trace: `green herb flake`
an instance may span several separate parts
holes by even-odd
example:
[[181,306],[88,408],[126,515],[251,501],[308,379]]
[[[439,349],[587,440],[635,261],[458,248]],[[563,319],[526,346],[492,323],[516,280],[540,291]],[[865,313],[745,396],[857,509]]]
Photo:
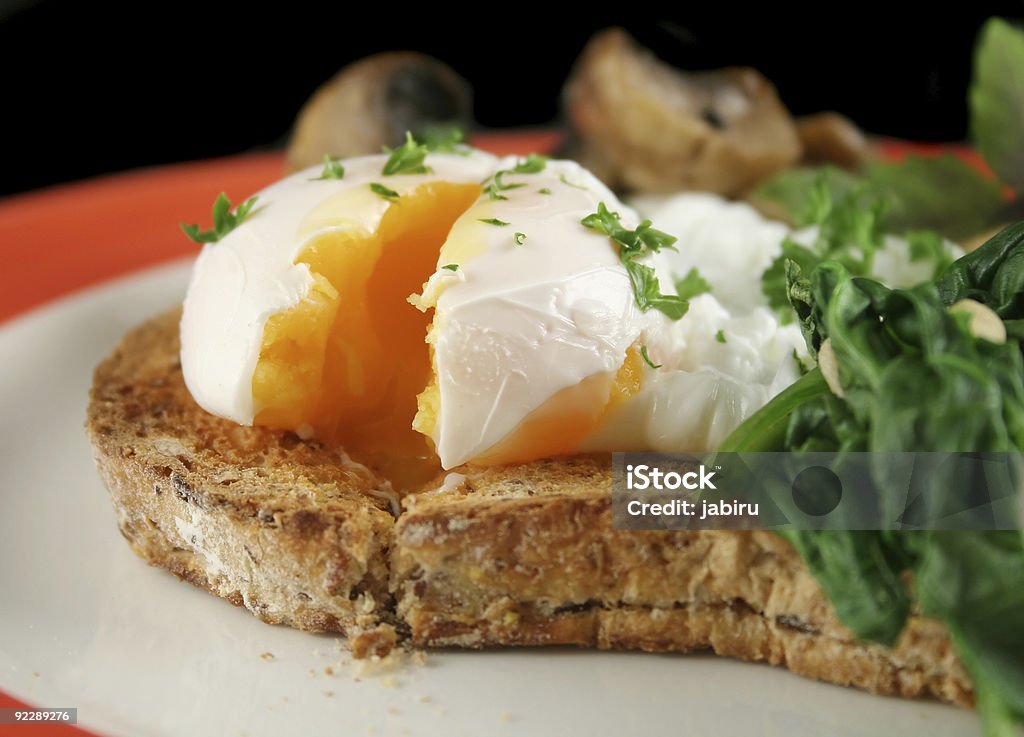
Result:
[[192,241],[203,244],[217,242],[243,222],[257,201],[257,197],[250,198],[236,208],[234,212],[231,211],[231,202],[223,191],[216,199],[212,209],[213,229],[204,231],[200,230],[198,224],[187,225],[183,221],[180,226],[185,235]]
[[700,274],[695,266],[681,279],[677,280],[675,284],[676,288],[677,294],[684,299],[691,299],[699,295],[711,292],[711,286]]
[[551,195],[552,191],[548,188],[545,187],[538,190],[538,193],[544,195]]
[[339,159],[332,159],[329,154],[325,153],[323,159],[324,166],[321,175],[313,180],[315,181],[332,179],[339,180],[344,179],[345,170]]
[[652,369],[656,369],[660,368],[663,364],[655,364],[651,359],[648,354],[647,348],[645,345],[640,347],[640,352],[641,356],[645,363]]
[[407,131],[405,141],[400,147],[390,151],[390,155],[382,170],[382,175],[389,176],[400,174],[420,174],[431,173],[431,169],[424,164],[425,159],[431,148],[426,144],[418,143],[411,133]]
[[464,156],[470,154],[470,148],[464,144],[465,136],[464,132],[457,125],[432,125],[421,131],[422,140],[429,151],[436,152],[453,153]]
[[525,233],[519,232],[514,233],[514,242],[518,245],[523,245],[526,239]]
[[453,263],[442,266],[441,268],[447,270],[454,272],[458,271],[460,265]]
[[596,213],[592,213],[581,220],[582,225],[608,236],[619,246],[619,257],[631,281],[637,306],[645,312],[651,309],[657,309],[674,321],[682,318],[690,306],[686,299],[678,295],[667,295],[661,292],[658,279],[653,268],[636,260],[652,252],[657,252],[664,248],[674,250],[675,237],[653,228],[650,220],[644,220],[633,230],[628,230],[621,225],[618,214],[609,210],[602,200]]
[[720,329],[715,333],[715,340],[720,343],[724,344],[727,343],[726,334],[725,336],[724,330]]
[[495,226],[504,227],[509,225],[511,223],[495,218],[479,218],[479,222]]
[[526,158],[518,162],[509,173],[518,174],[533,174],[541,172],[545,169],[548,159],[547,157],[534,153],[530,153]]
[[398,192],[379,183],[374,182],[369,184],[369,188],[376,194],[385,199],[392,201],[397,201],[399,197]]

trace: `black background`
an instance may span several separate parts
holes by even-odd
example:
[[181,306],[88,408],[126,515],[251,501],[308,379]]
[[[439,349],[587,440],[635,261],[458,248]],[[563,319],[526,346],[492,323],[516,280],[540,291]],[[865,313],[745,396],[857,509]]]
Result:
[[280,2],[272,13],[239,2],[227,5],[175,3],[130,5],[42,0],[0,0],[0,68],[2,72],[0,195],[110,171],[282,146],[301,102],[345,63],[377,51],[410,48],[438,56],[470,80],[475,90],[476,117],[484,127],[552,125],[559,117],[559,91],[574,59],[594,30],[621,24],[668,61],[692,69],[738,64],[755,66],[776,83],[783,99],[796,114],[828,109],[843,111],[871,133],[925,140],[961,140],[967,135],[966,98],[974,39],[983,20],[990,15],[1024,17],[1023,3],[976,3],[956,11],[895,15],[891,10],[902,5],[819,4],[815,11],[772,9],[750,13],[731,3],[686,7],[671,16],[633,12],[611,18],[565,6],[566,19],[547,18],[543,10],[512,2],[490,2],[462,12],[455,6],[420,6],[414,10],[384,3],[313,5]]

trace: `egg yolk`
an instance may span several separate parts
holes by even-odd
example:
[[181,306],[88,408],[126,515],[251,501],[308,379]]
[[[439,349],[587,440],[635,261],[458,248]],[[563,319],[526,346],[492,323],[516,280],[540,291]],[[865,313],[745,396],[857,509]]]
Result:
[[[431,440],[440,410],[440,394],[433,365],[431,315],[408,304],[408,296],[422,289],[426,277],[435,271],[439,252],[457,218],[469,209],[481,194],[480,185],[433,182],[423,184],[388,207],[376,232],[354,229],[335,230],[316,236],[295,261],[308,265],[313,281],[309,294],[296,306],[272,315],[266,322],[260,354],[252,382],[256,425],[288,430],[345,448],[390,479],[396,490],[412,490],[433,478],[441,468]],[[473,460],[480,464],[508,463],[570,453],[602,422],[608,411],[640,390],[644,368],[637,346],[629,349],[618,372],[594,375],[559,392],[523,420],[506,438]]]
[[308,265],[314,282],[307,297],[295,307],[272,315],[265,325],[260,356],[251,382],[256,411],[255,424],[307,434],[352,450],[391,479],[397,488],[408,488],[433,475],[440,468],[429,441],[411,427],[419,394],[432,378],[431,360],[424,340],[431,317],[411,307],[405,298],[421,289],[425,277],[434,271],[439,250],[454,222],[481,194],[480,185],[429,182],[406,194],[386,210],[376,234],[352,229],[329,232],[315,238],[296,261]]

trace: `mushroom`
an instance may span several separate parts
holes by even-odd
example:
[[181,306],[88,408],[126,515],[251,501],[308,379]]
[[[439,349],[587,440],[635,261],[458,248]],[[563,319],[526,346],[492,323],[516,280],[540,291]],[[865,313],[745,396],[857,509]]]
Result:
[[325,154],[342,157],[381,152],[382,147],[400,145],[406,131],[423,132],[432,129],[456,126],[467,130],[472,122],[472,96],[468,83],[448,66],[434,58],[414,52],[393,52],[374,55],[348,65],[320,87],[300,110],[287,150],[288,166],[294,170],[321,163]]
[[800,117],[796,121],[796,128],[803,150],[804,163],[812,164],[831,163],[854,170],[869,158],[870,150],[867,140],[861,131],[851,120],[836,112],[823,112]]
[[712,191],[731,196],[739,195],[800,159],[801,147],[793,119],[778,97],[772,84],[753,68],[731,68],[710,72],[687,73],[666,65],[641,48],[622,29],[612,28],[598,33],[586,46],[564,89],[564,101],[576,139],[576,155],[612,187],[649,192],[666,192],[684,189]]

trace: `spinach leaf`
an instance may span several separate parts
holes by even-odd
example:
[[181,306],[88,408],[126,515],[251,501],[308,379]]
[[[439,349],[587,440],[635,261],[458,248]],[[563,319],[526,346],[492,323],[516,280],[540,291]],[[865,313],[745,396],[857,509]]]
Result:
[[[973,253],[954,262],[933,281],[900,291],[855,274],[842,261],[825,261],[808,270],[794,261],[785,263],[786,293],[813,356],[827,338],[836,357],[844,397],[835,396],[815,368],[741,425],[723,444],[722,450],[1009,451],[1024,450],[1024,248],[1023,222],[1010,226]],[[821,585],[843,623],[859,637],[890,645],[897,640],[913,607],[943,622],[974,684],[987,735],[1009,735],[1024,718],[1024,540],[1019,531],[828,531],[784,532]],[[1006,321],[1008,341],[997,344],[971,335],[968,321],[948,310],[949,305],[965,297],[986,304]],[[963,478],[932,477],[939,511],[963,508],[963,493],[971,487]],[[882,499],[880,503],[897,505],[900,501]]]
[[974,167],[957,157],[947,154],[935,157],[909,156],[899,163],[874,162],[868,165],[864,172],[869,187],[889,205],[885,218],[885,227],[893,233],[911,229],[932,229],[954,239],[967,237],[982,232],[997,222],[1003,202],[999,185],[981,174]]
[[1004,229],[979,248],[956,261],[935,282],[943,302],[949,305],[961,299],[968,298],[981,302],[992,309],[1005,320],[1024,320],[1024,221],[1020,221]]
[[982,29],[975,51],[974,75],[969,93],[971,133],[975,143],[987,162],[1003,181],[1020,193],[1024,191],[1024,33],[1000,18],[992,18]]
[[[824,178],[812,185],[807,202],[798,216],[798,225],[817,225],[816,237],[811,245],[804,245],[789,237],[783,241],[780,253],[762,276],[762,289],[770,306],[777,310],[784,323],[792,320],[789,304],[794,300],[789,288],[793,281],[789,264],[795,264],[800,272],[809,274],[814,267],[826,261],[835,261],[841,264],[853,275],[868,275],[872,273],[875,256],[885,245],[884,225],[888,202],[867,185],[848,189],[834,187]],[[949,265],[950,257],[940,236],[926,231],[915,231],[907,234],[912,260],[930,262],[933,277]]]

